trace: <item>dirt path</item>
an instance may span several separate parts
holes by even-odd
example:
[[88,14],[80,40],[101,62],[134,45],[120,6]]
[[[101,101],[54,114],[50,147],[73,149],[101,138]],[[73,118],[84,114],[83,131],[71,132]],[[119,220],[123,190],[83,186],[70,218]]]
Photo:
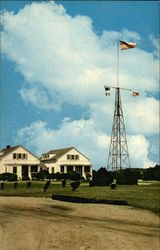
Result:
[[79,204],[67,203],[56,201],[52,201],[51,199],[37,198],[5,197],[0,197],[0,250],[48,250],[52,249],[65,250],[111,250],[115,249],[122,250],[130,250],[134,249],[139,250],[159,250],[159,217],[149,212],[142,210],[136,210],[132,208],[108,205],[90,204]]

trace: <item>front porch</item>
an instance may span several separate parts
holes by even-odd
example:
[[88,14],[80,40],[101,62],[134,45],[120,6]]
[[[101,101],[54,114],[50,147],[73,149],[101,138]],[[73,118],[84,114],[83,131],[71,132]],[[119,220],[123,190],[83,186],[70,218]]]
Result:
[[80,174],[80,176],[84,177],[86,180],[87,174],[88,174],[92,176],[92,169],[90,165],[61,165],[60,168],[60,173],[68,173],[72,171],[74,171]]
[[17,178],[20,180],[30,178],[28,179],[32,179],[32,173],[36,173],[40,171],[40,166],[38,165],[32,165],[34,164],[30,165],[24,164],[23,165],[19,165],[9,166],[8,168],[8,172],[10,172],[16,174],[17,174]]

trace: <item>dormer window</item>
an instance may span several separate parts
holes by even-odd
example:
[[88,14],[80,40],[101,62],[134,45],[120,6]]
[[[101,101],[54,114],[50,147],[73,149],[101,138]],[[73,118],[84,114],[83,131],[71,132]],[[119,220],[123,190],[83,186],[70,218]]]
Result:
[[16,153],[13,153],[13,159],[16,159]]
[[79,160],[79,155],[69,155],[68,153],[67,158],[67,160]]
[[42,158],[46,158],[44,159],[49,158],[49,154],[43,154],[42,156],[44,157]]
[[67,155],[67,159],[69,160],[70,159],[70,155]]
[[20,153],[16,154],[18,153],[13,153],[13,159],[27,159],[27,154],[22,154]]
[[79,155],[76,155],[75,158],[77,160],[79,160]]

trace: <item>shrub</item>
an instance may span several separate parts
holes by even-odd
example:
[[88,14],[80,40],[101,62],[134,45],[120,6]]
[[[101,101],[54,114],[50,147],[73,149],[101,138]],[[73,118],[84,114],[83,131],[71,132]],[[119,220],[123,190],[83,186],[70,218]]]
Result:
[[44,186],[43,188],[45,193],[46,192],[50,185],[50,181],[47,181]]
[[3,181],[7,180],[8,177],[6,175],[2,174],[0,174],[0,180]]
[[55,179],[57,180],[61,180],[61,175],[58,171],[56,174],[55,172]]
[[93,187],[94,185],[93,181],[91,179],[89,182],[89,187]]
[[3,182],[1,182],[1,190],[4,190],[4,187],[5,183]]
[[160,165],[159,168],[158,167],[155,173],[155,180],[156,180],[160,181]]
[[49,174],[50,173],[46,170],[42,170],[37,173],[32,173],[32,179],[40,180],[44,180],[44,179],[48,178]]
[[14,184],[14,189],[16,189],[18,185],[18,183],[16,181]]
[[66,179],[63,179],[62,182],[62,187],[65,187],[66,185]]
[[26,183],[26,187],[28,188],[31,187],[31,181],[30,181]]
[[143,172],[142,179],[145,180],[160,180],[160,165],[156,165],[155,167],[151,168],[151,167],[147,169],[146,168]]
[[49,175],[47,176],[49,180],[53,180],[57,178],[55,178],[55,173],[49,173],[51,174],[47,174]]
[[69,173],[61,173],[60,176],[61,179],[64,180],[69,179]]
[[68,174],[69,179],[75,181],[80,180],[81,179],[80,174],[74,171],[70,171]]
[[90,186],[108,186],[112,183],[113,179],[113,177],[112,172],[107,171],[106,169],[101,167],[98,171],[93,170],[93,175],[91,183],[90,181]]
[[86,177],[87,181],[90,181],[90,179],[92,176],[88,173],[86,173]]
[[9,181],[17,181],[17,175],[13,173],[4,173],[0,174],[0,180],[6,181],[4,180]]
[[137,179],[142,179],[142,174],[141,170],[137,169],[133,170],[135,169],[132,170],[135,171],[136,175],[137,175]]
[[80,183],[80,181],[76,181],[74,182],[73,182],[70,184],[72,188],[72,191],[74,191],[79,187]]
[[28,177],[22,177],[22,181],[27,181],[31,179]]
[[116,184],[114,183],[113,183],[110,185],[111,189],[115,189],[116,188]]
[[138,178],[136,172],[130,169],[126,169],[124,170],[120,170],[117,174],[117,178],[116,183],[120,185],[132,185],[136,184],[136,186],[138,182]]

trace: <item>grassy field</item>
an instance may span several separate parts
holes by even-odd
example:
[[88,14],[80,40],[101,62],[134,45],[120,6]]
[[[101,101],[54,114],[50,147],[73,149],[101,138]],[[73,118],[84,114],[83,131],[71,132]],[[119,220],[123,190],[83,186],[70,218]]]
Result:
[[77,196],[82,197],[102,199],[122,200],[126,200],[130,206],[143,209],[147,209],[156,213],[160,213],[160,182],[140,182],[139,185],[123,186],[119,186],[114,190],[110,189],[110,187],[89,187],[87,183],[81,183],[80,187],[76,191],[72,191],[70,186],[70,182],[68,180],[66,187],[62,188],[61,182],[52,182],[48,190],[44,194],[43,187],[46,181],[33,181],[31,187],[27,190],[25,182],[19,182],[16,189],[13,188],[13,183],[6,182],[5,185],[4,190],[0,190],[0,196],[10,196],[33,197],[52,197],[53,194],[59,194]]

